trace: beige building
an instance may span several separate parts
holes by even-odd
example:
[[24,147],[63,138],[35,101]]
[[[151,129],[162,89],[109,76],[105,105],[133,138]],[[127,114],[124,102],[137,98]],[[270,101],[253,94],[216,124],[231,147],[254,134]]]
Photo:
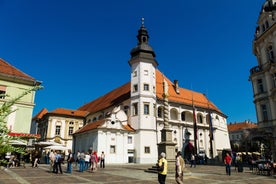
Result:
[[72,144],[73,136],[72,136],[74,132],[82,127],[83,127],[84,122],[87,112],[83,111],[75,110],[71,110],[59,108],[54,110],[50,112],[48,112],[48,110],[44,108],[33,118],[33,124],[35,124],[37,128],[37,132],[41,137],[39,141],[42,142],[52,142],[60,144],[64,146],[68,149],[72,149]]
[[257,27],[255,33],[255,37],[253,41],[253,52],[257,59],[257,66],[253,67],[250,71],[250,79],[252,83],[253,90],[254,100],[257,116],[257,121],[260,132],[263,132],[265,137],[267,137],[271,144],[271,151],[273,155],[273,159],[276,159],[276,60],[275,56],[276,50],[276,0],[266,0],[261,9],[257,22]]

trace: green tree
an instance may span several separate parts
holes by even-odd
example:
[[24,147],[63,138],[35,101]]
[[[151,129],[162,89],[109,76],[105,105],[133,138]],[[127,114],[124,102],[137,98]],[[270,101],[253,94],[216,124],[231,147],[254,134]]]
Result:
[[3,104],[0,108],[0,165],[6,164],[5,155],[5,153],[9,152],[13,152],[23,154],[25,153],[25,148],[21,147],[16,147],[11,144],[11,141],[14,140],[21,140],[21,138],[19,137],[13,137],[8,135],[10,131],[8,129],[6,120],[9,115],[13,112],[14,112],[11,108],[14,104],[27,94],[32,92],[43,88],[42,86],[36,86],[27,90],[23,93],[17,97],[6,101]]

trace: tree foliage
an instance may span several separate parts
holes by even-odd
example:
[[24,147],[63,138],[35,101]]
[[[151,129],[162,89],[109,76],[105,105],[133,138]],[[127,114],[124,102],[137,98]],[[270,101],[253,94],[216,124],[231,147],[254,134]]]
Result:
[[3,103],[1,107],[0,108],[0,165],[6,163],[5,156],[6,153],[9,152],[13,152],[23,154],[25,153],[25,148],[23,147],[12,146],[11,141],[15,140],[19,140],[22,141],[20,137],[15,137],[9,136],[9,132],[10,132],[7,126],[7,121],[6,123],[7,117],[13,112],[17,110],[11,110],[11,107],[23,97],[29,93],[43,88],[42,86],[35,86],[27,90],[17,97],[15,98],[10,99]]

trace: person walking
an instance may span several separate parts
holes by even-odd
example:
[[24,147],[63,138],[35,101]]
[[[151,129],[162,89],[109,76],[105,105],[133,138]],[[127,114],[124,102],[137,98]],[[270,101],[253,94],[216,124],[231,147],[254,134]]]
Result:
[[231,167],[232,157],[228,154],[230,153],[226,153],[226,156],[224,158],[224,162],[226,169],[226,174],[230,176],[231,174]]
[[159,184],[165,184],[167,173],[167,168],[168,166],[166,158],[165,160],[166,155],[163,151],[160,155],[160,158],[158,162],[158,168],[160,168],[158,174],[158,178]]
[[59,151],[57,153],[56,151],[55,163],[54,164],[54,168],[53,172],[57,174],[58,174],[58,172],[59,170],[61,174],[63,174],[61,165],[62,161],[62,157]]
[[190,160],[191,164],[190,162],[190,167],[194,166],[195,169],[196,165],[196,161],[195,156],[194,154],[191,154],[191,162]]
[[85,155],[84,151],[82,151],[79,156],[79,172],[83,172],[84,170],[85,159]]
[[100,158],[100,168],[105,168],[105,155],[103,151],[102,152]]
[[175,175],[175,179],[177,183],[178,184],[183,184],[183,180],[184,172],[185,164],[184,160],[181,155],[182,155],[180,151],[179,151],[176,156],[176,167],[175,171],[176,171]]
[[55,160],[55,156],[56,152],[55,152],[52,150],[51,149],[49,157],[50,161],[50,172],[53,172],[54,164]]
[[68,150],[67,163],[67,168],[66,173],[72,173],[72,163],[74,162],[74,158],[72,153],[71,150]]

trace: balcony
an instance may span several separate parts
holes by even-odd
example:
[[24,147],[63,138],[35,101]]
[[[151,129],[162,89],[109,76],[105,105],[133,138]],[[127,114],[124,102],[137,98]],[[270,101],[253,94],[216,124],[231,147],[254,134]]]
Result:
[[256,74],[257,73],[262,72],[262,68],[258,66],[256,66],[250,69],[250,75]]

